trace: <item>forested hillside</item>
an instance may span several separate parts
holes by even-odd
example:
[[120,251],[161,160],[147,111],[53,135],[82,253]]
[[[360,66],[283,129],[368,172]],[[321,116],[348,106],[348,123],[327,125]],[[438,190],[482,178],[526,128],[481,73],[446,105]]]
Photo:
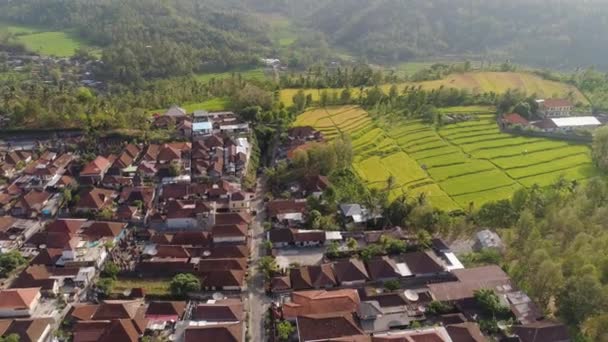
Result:
[[206,68],[210,69],[249,63],[256,60],[268,50],[270,42],[265,32],[265,26],[240,8],[235,1],[202,0],[198,1],[178,0],[173,1],[151,0],[131,0],[127,1],[111,0],[92,1],[86,0],[26,0],[17,2],[8,0],[0,2],[0,19],[20,24],[49,27],[58,30],[74,31],[89,42],[103,48],[103,59],[106,64],[105,75],[113,80],[132,81],[142,77],[161,77],[181,75]]
[[608,62],[604,57],[608,44],[608,37],[604,34],[608,29],[608,2],[596,0],[587,1],[565,0],[516,0],[512,1],[482,0],[327,0],[324,6],[306,16],[306,20],[311,27],[326,33],[329,43],[346,48],[354,55],[363,55],[378,62],[389,62],[430,56],[437,57],[449,55],[468,55],[493,56],[497,58],[513,58],[520,62],[553,67],[574,67],[594,64],[604,68],[608,67]]

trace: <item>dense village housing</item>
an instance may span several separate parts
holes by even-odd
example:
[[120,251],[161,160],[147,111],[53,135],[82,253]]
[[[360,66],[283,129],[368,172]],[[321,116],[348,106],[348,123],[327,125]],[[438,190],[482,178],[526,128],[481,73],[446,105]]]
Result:
[[[542,313],[498,265],[466,268],[443,240],[437,238],[422,246],[416,236],[399,227],[382,230],[368,230],[366,224],[383,216],[361,203],[341,203],[336,214],[342,224],[336,229],[311,229],[307,223],[311,213],[308,198],[320,198],[332,186],[327,176],[307,176],[289,186],[289,197],[264,200],[260,188],[246,188],[243,184],[252,154],[249,125],[230,112],[209,113],[201,110],[190,114],[176,106],[152,119],[157,128],[175,127],[179,138],[171,142],[140,144],[121,144],[107,153],[85,158],[78,150],[67,151],[49,144],[30,149],[9,149],[3,152],[2,170],[9,182],[1,188],[2,212],[0,219],[0,247],[3,254],[24,256],[25,263],[14,270],[0,293],[0,329],[3,335],[16,334],[24,341],[49,341],[55,336],[75,342],[96,341],[138,341],[148,338],[166,338],[176,341],[247,341],[254,332],[253,322],[265,322],[265,340],[320,341],[487,341],[477,321],[484,309],[476,299],[481,290],[493,294],[515,323],[510,341],[549,341],[537,336],[560,336],[550,341],[569,341],[564,325],[545,319]],[[291,128],[277,154],[277,160],[290,160],[298,149],[324,141],[324,135],[310,127]],[[149,284],[174,285],[181,276],[197,285],[159,295],[147,293]],[[362,259],[352,249],[388,244],[408,247]],[[490,230],[478,233],[478,249],[502,249],[500,238]],[[266,270],[256,264],[266,260],[277,266]],[[523,123],[514,113],[503,120]],[[254,277],[261,279],[261,283],[247,282]]]

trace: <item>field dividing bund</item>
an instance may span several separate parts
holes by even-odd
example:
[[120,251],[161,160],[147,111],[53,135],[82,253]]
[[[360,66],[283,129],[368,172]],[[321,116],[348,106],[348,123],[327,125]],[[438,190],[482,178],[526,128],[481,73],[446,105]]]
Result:
[[422,121],[400,118],[395,114],[373,118],[361,108],[352,105],[325,109],[313,109],[299,116],[295,125],[310,125],[322,131],[329,140],[342,135],[350,136],[354,153],[353,169],[370,188],[386,189],[388,177],[394,177],[395,187],[390,193],[391,199],[406,193],[411,198],[423,192],[432,205],[447,211],[469,208],[471,204],[477,209],[486,202],[510,198],[517,189],[537,184],[543,186],[551,185],[558,177],[563,176],[571,180],[583,181],[598,174],[591,162],[589,146],[548,139],[516,136],[500,132],[495,121],[495,114],[491,112],[479,113],[479,107],[474,107],[468,114],[463,106],[458,112],[477,116],[476,120],[447,125],[437,128]]

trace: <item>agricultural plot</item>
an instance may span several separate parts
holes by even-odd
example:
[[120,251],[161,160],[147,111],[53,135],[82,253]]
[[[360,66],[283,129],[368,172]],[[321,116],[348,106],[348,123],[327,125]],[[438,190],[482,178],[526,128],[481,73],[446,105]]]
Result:
[[[351,106],[333,108],[326,110],[318,109],[302,114],[295,123],[312,125],[323,132],[330,138],[342,134],[350,136],[355,154],[353,169],[370,188],[385,189],[389,175],[395,178],[396,187],[390,193],[391,199],[406,193],[410,198],[423,193],[431,204],[445,210],[465,209],[472,205],[477,209],[486,202],[509,198],[518,189],[536,184],[547,187],[562,175],[571,180],[583,181],[598,174],[591,162],[589,146],[547,139],[516,136],[499,132],[493,113],[480,114],[476,112],[477,120],[447,125],[437,129],[419,120],[396,120],[394,116],[389,119],[380,118],[374,120],[363,110]],[[465,108],[458,108],[459,112],[466,113]],[[475,106],[471,112],[483,109]]]
[[14,25],[7,23],[0,23],[0,33],[3,31],[13,34],[14,40],[24,45],[27,50],[43,55],[61,57],[68,57],[73,56],[77,49],[81,47],[85,47],[91,49],[94,54],[100,55],[99,51],[89,45],[75,33],[73,32],[48,31],[42,28],[28,26]]
[[[419,86],[426,90],[444,88],[465,89],[472,93],[482,93],[486,92],[503,93],[510,89],[517,89],[529,94],[536,94],[539,98],[560,97],[565,97],[571,93],[574,97],[574,101],[587,104],[588,100],[576,87],[563,83],[546,80],[534,74],[522,72],[470,72],[458,74],[452,74],[440,80],[396,84],[399,90],[403,90],[407,86]],[[450,107],[443,110],[444,113],[463,113],[492,112],[490,108],[479,106],[471,107]],[[302,89],[306,95],[311,95],[314,101],[318,101],[322,91],[326,91],[330,97],[335,96],[339,97],[340,93],[343,89]],[[290,107],[293,103],[293,96],[301,89],[283,89],[280,93],[280,101]],[[389,93],[392,83],[379,86],[385,93]],[[351,88],[351,97],[359,97],[359,88]]]

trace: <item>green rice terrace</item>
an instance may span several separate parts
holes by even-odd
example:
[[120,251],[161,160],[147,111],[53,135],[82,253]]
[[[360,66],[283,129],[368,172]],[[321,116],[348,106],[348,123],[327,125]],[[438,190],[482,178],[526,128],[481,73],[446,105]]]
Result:
[[[589,146],[544,138],[514,136],[500,131],[491,108],[476,107],[467,112],[476,114],[476,120],[450,124],[437,128],[420,120],[408,120],[396,115],[382,115],[374,118],[361,108],[354,106],[343,106],[311,110],[299,116],[294,125],[299,126],[309,125],[324,133],[326,139],[332,139],[340,135],[350,135],[355,155],[353,169],[369,187],[386,188],[388,178],[392,175],[396,181],[396,187],[391,194],[392,199],[403,193],[413,196],[423,192],[434,206],[446,210],[467,209],[472,202],[476,208],[487,202],[511,197],[514,191],[521,187],[529,187],[535,184],[542,186],[551,185],[561,174],[568,179],[582,181],[599,173],[592,163]],[[460,107],[453,112],[468,113]],[[442,112],[450,112],[448,108]]]

